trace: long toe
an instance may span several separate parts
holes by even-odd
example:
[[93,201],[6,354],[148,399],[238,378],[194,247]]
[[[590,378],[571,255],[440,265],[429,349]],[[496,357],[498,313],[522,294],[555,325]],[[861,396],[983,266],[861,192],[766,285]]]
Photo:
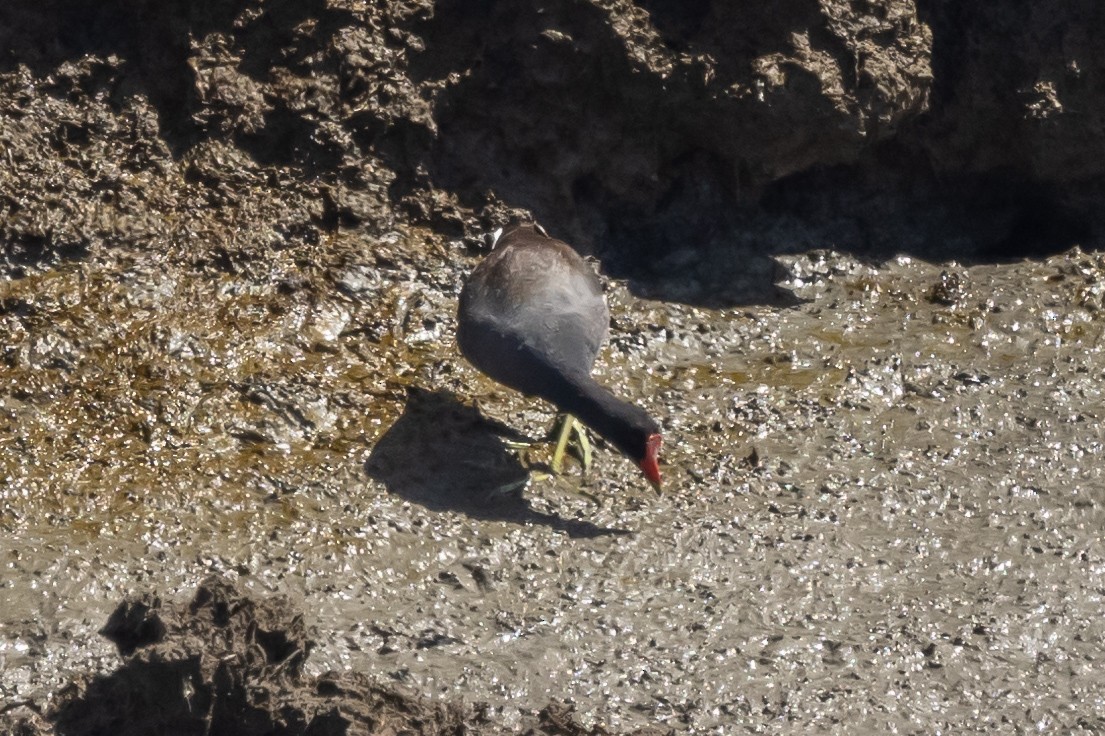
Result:
[[576,448],[579,452],[579,457],[585,474],[589,471],[592,464],[592,450],[587,433],[586,428],[577,420],[573,418],[572,422]]
[[508,497],[520,494],[530,481],[530,476],[521,479],[499,485],[491,489],[488,493],[488,500]]
[[563,460],[572,432],[572,428],[575,423],[575,419],[569,415],[563,415],[560,419],[560,426],[557,432],[557,440],[553,455],[550,464],[550,468],[554,475],[561,475]]

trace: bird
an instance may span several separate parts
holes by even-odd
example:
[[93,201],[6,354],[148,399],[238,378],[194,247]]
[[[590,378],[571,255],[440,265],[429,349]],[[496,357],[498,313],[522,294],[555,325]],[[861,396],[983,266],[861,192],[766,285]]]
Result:
[[590,375],[601,346],[608,336],[609,313],[599,276],[569,244],[552,237],[537,223],[520,223],[495,231],[490,237],[492,250],[467,277],[459,296],[456,339],[461,353],[473,366],[497,382],[525,394],[546,400],[566,415],[550,467],[557,473],[571,430],[579,431],[585,471],[589,463],[589,447],[574,420],[579,420],[637,464],[656,492],[661,490],[659,455],[662,442],[660,427],[644,409],[615,395]]

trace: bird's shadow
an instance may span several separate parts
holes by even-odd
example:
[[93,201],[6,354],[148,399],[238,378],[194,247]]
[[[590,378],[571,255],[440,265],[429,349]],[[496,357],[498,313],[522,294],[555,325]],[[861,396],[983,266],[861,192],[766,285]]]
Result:
[[458,511],[476,519],[541,524],[578,538],[629,534],[627,530],[602,527],[587,521],[570,519],[536,510],[520,493],[529,479],[529,472],[504,442],[503,436],[520,437],[510,429],[483,417],[477,409],[463,404],[453,393],[410,387],[403,413],[375,445],[365,465],[368,476],[384,484],[389,492],[430,509]]

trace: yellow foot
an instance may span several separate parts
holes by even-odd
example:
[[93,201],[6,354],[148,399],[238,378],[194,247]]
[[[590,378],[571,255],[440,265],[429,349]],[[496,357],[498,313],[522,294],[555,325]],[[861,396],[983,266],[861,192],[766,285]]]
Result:
[[575,446],[579,453],[584,473],[588,471],[591,465],[592,455],[591,447],[584,428],[572,415],[564,415],[559,433],[555,450],[550,465],[553,474],[561,474],[563,458],[574,433],[575,437]]

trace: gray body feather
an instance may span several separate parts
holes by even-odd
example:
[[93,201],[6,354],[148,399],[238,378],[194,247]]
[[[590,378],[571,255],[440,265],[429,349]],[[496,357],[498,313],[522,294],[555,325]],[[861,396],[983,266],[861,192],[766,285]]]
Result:
[[546,392],[548,370],[578,379],[588,375],[608,332],[609,313],[598,277],[587,263],[565,243],[545,236],[529,227],[518,227],[505,232],[496,243],[495,250],[475,269],[460,296],[458,342],[462,352],[476,367],[499,382],[526,393],[553,400]]

